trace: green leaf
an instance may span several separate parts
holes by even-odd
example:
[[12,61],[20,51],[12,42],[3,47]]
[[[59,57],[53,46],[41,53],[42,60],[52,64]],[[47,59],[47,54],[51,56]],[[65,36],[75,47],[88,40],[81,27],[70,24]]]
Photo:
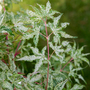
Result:
[[65,38],[74,38],[74,37],[66,33],[67,32],[60,31],[61,36]]
[[34,12],[30,10],[26,10],[26,13],[32,17],[35,16],[36,16],[38,15]]
[[50,90],[53,90],[53,76],[51,76],[50,81],[50,86],[48,86],[52,89]]
[[4,19],[5,15],[5,13],[1,15],[0,16],[0,25],[1,25]]
[[71,88],[71,82],[69,81],[68,80],[66,84],[67,90],[70,90]]
[[64,47],[68,45],[70,43],[67,41],[63,41],[62,44]]
[[48,14],[51,8],[51,5],[49,1],[48,1],[46,5],[46,11]]
[[17,61],[28,61],[32,62],[34,60],[40,59],[42,57],[40,56],[30,55],[32,56],[25,56],[21,58],[16,60]]
[[35,76],[28,82],[34,83],[33,82],[40,80],[42,76],[40,74]]
[[[50,10],[49,15],[50,16],[52,16],[57,13],[57,14],[61,12],[59,12],[54,10]],[[53,18],[52,17],[52,19],[53,19]]]
[[34,47],[36,48],[33,47],[30,47],[34,54],[37,55],[41,55],[39,52],[38,48]]
[[35,7],[34,7],[31,5],[30,5],[34,10],[36,13],[37,14],[40,16],[41,16],[40,10]]
[[79,84],[80,84],[79,79],[75,78],[75,81]]
[[60,36],[58,34],[53,37],[53,41],[57,46],[58,42],[60,45]]
[[34,34],[32,33],[25,33],[22,37],[23,40],[27,39],[28,40],[34,37]]
[[89,66],[89,61],[86,57],[82,57],[81,60],[82,60],[88,64]]
[[78,78],[82,80],[86,83],[86,82],[82,76],[83,75],[78,75]]
[[39,33],[37,33],[37,36],[36,34],[33,40],[33,41],[35,45],[36,46],[37,46],[39,39]]
[[8,66],[0,60],[0,68],[3,70],[8,70]]
[[13,90],[12,84],[7,81],[4,81],[2,87],[5,89]]
[[35,65],[35,68],[34,73],[37,72],[43,63],[43,61],[42,63],[43,59],[40,59],[39,62],[38,61]]
[[46,9],[44,5],[37,4],[40,8],[41,10],[42,15],[41,13],[42,18],[43,17],[46,16]]
[[46,46],[42,49],[41,53],[42,51],[42,55],[45,55],[46,47]]
[[76,84],[69,90],[75,90],[84,89],[82,88],[86,86],[83,85],[80,85]]
[[70,24],[66,22],[65,23],[61,23],[61,27],[64,28],[68,27],[66,26]]
[[67,80],[63,81],[55,86],[54,90],[58,90],[59,87],[59,90],[63,90],[63,89],[65,85],[68,80],[66,79]]
[[9,33],[10,35],[14,35],[12,31],[9,27],[3,26],[0,28],[3,34],[4,33]]
[[62,14],[60,15],[59,16],[54,18],[54,22],[53,23],[56,28],[57,23],[58,24],[60,17],[61,19]]

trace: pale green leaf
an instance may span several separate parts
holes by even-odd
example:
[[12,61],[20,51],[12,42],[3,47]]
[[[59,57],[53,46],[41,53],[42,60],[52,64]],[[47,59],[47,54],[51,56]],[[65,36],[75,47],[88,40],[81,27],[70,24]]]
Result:
[[75,90],[84,89],[82,88],[86,86],[83,85],[80,85],[76,84],[69,90]]
[[60,16],[54,18],[54,22],[53,23],[56,28],[57,23],[58,24],[60,17],[61,19],[62,14],[58,15]]
[[51,5],[49,1],[48,1],[46,5],[46,11],[48,14],[51,8]]
[[31,5],[30,5],[34,10],[36,13],[36,14],[41,15],[40,10],[35,7],[34,7]]
[[86,83],[86,82],[82,76],[83,75],[78,75],[78,78],[82,80]]
[[38,61],[35,65],[35,68],[34,73],[37,72],[43,63],[43,61],[42,63],[43,59],[40,59],[39,62]]
[[37,36],[36,34],[33,40],[33,41],[35,45],[36,46],[37,46],[39,39],[39,33],[37,33]]
[[59,43],[60,45],[60,36],[58,34],[53,37],[53,41],[57,44]]
[[68,80],[66,79],[67,80],[63,81],[55,86],[54,90],[58,90],[59,87],[59,90],[63,90],[63,89],[65,85]]
[[28,40],[34,37],[34,34],[32,33],[25,33],[22,37],[23,40],[27,39]]
[[61,23],[61,27],[64,28],[68,27],[66,26],[70,24],[66,22],[65,23]]
[[3,70],[8,70],[8,66],[0,60],[0,68]]
[[39,80],[40,80],[42,76],[40,74],[38,75],[37,75],[30,79],[32,80],[28,81],[32,83]]
[[79,84],[80,84],[79,79],[75,78],[75,81]]
[[70,35],[65,32],[60,31],[61,36],[65,38],[74,38],[74,37]]
[[46,47],[46,46],[42,49],[41,53],[42,51],[42,55],[45,55]]
[[[52,16],[57,13],[57,14],[61,12],[59,12],[54,10],[50,10],[50,12],[49,16]],[[52,20],[54,18],[53,16]]]
[[28,10],[26,10],[26,13],[32,17],[34,16],[38,16],[37,15],[35,12]]
[[63,41],[62,44],[64,47],[68,45],[70,43],[67,41]]
[[34,47],[30,47],[34,54],[37,55],[41,55],[38,49],[38,48],[35,47],[34,49]]
[[4,14],[0,15],[0,25],[1,25],[5,16],[5,12]]
[[7,81],[4,81],[2,87],[5,89],[13,90],[12,84]]
[[40,56],[30,55],[32,56],[25,56],[21,58],[16,60],[17,61],[30,61],[30,62],[34,60],[40,59],[42,57]]
[[88,64],[89,66],[89,61],[86,57],[82,57],[81,60],[82,60]]

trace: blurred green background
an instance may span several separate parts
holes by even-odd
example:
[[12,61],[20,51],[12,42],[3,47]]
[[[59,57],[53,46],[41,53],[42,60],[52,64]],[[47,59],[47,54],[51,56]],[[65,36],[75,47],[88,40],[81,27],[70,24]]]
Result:
[[[84,48],[84,53],[90,53],[90,36],[89,38],[90,34],[90,0],[49,0],[51,2],[52,8],[53,9],[58,11],[62,13],[63,13],[63,15],[60,22],[68,22],[71,24],[64,30],[68,33],[74,36],[77,36],[78,38],[74,40],[76,41],[78,46],[80,47],[84,45],[86,45],[85,50]],[[25,9],[33,9],[29,6],[32,5],[37,7],[37,6],[36,2],[37,3],[45,5],[48,0],[23,0],[24,1],[18,4],[13,4],[13,8],[12,9],[11,7],[12,11],[16,12],[16,11],[20,10],[21,7]],[[86,88],[82,89],[85,90],[90,90],[90,67],[88,67],[84,69],[82,73],[87,83]],[[87,56],[90,61],[90,55],[88,56]],[[87,64],[84,64],[84,68],[86,65]]]

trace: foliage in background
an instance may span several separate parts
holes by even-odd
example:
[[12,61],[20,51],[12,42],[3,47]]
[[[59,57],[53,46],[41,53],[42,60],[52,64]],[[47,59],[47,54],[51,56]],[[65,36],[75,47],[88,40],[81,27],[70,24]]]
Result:
[[[85,56],[89,55],[87,54],[82,53],[84,47],[79,48],[77,47],[75,41],[74,43],[67,40],[67,38],[76,38],[66,33],[63,29],[65,28],[70,24],[66,22],[64,23],[59,23],[59,21],[62,15],[63,14],[59,12],[51,9],[51,5],[49,1],[47,2],[46,7],[44,5],[36,4],[38,5],[40,9],[39,9],[35,7],[31,6],[34,10],[35,11],[27,10],[22,10],[16,14],[7,11],[11,3],[13,3],[11,0],[4,0],[6,1],[1,0],[0,3],[0,53],[0,90],[6,90],[4,89],[13,90],[48,90],[76,90],[81,89],[86,86],[81,84],[81,80],[85,82],[86,83],[83,77],[80,73],[80,72],[83,68],[83,61],[89,64],[89,61]],[[34,62],[35,62],[35,66],[33,72],[26,75],[25,72],[25,63],[23,64],[22,65],[23,61]],[[38,41],[42,38],[42,42],[46,42],[46,44],[39,49],[38,47],[41,43]],[[18,61],[22,62],[20,63],[21,67],[19,67],[18,62]],[[19,0],[16,0],[18,1],[14,3],[18,3]],[[63,41],[62,38],[66,38]]]

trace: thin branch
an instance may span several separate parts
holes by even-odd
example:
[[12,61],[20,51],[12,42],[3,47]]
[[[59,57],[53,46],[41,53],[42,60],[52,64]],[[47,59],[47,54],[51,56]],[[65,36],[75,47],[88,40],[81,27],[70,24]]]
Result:
[[74,59],[72,58],[71,57],[70,61],[68,61],[64,67],[59,71],[62,72],[62,70]]
[[15,41],[20,35],[18,35],[12,43],[16,42]]
[[[9,54],[9,49],[8,49],[7,49],[8,61],[9,67],[10,65]],[[8,33],[6,33],[6,40],[8,40]],[[8,44],[7,47],[8,48]]]
[[47,74],[47,81],[45,89],[47,90],[48,86],[48,82],[49,76],[49,63],[48,61],[48,65]]
[[20,45],[22,40],[20,40],[20,41],[15,52],[14,57],[15,59],[16,55],[16,54]]
[[50,37],[53,33],[52,31],[51,35],[50,33],[48,37]]
[[55,51],[56,50],[54,50],[51,55],[49,59],[50,61],[50,59]]
[[45,35],[39,32],[40,34],[46,38],[47,38]]
[[[49,60],[49,46],[48,41],[49,43],[48,38],[47,26],[46,22],[47,22],[47,18],[46,16],[46,20],[45,22],[43,18],[41,19],[43,20],[45,25],[46,35],[47,42],[47,46],[48,58],[47,60]],[[48,62],[47,75],[47,80],[45,89],[47,90],[48,86],[49,73],[49,62]]]
[[[3,8],[3,9],[5,13],[6,8],[5,10],[5,4]],[[3,4],[4,2],[4,0],[3,0]]]

